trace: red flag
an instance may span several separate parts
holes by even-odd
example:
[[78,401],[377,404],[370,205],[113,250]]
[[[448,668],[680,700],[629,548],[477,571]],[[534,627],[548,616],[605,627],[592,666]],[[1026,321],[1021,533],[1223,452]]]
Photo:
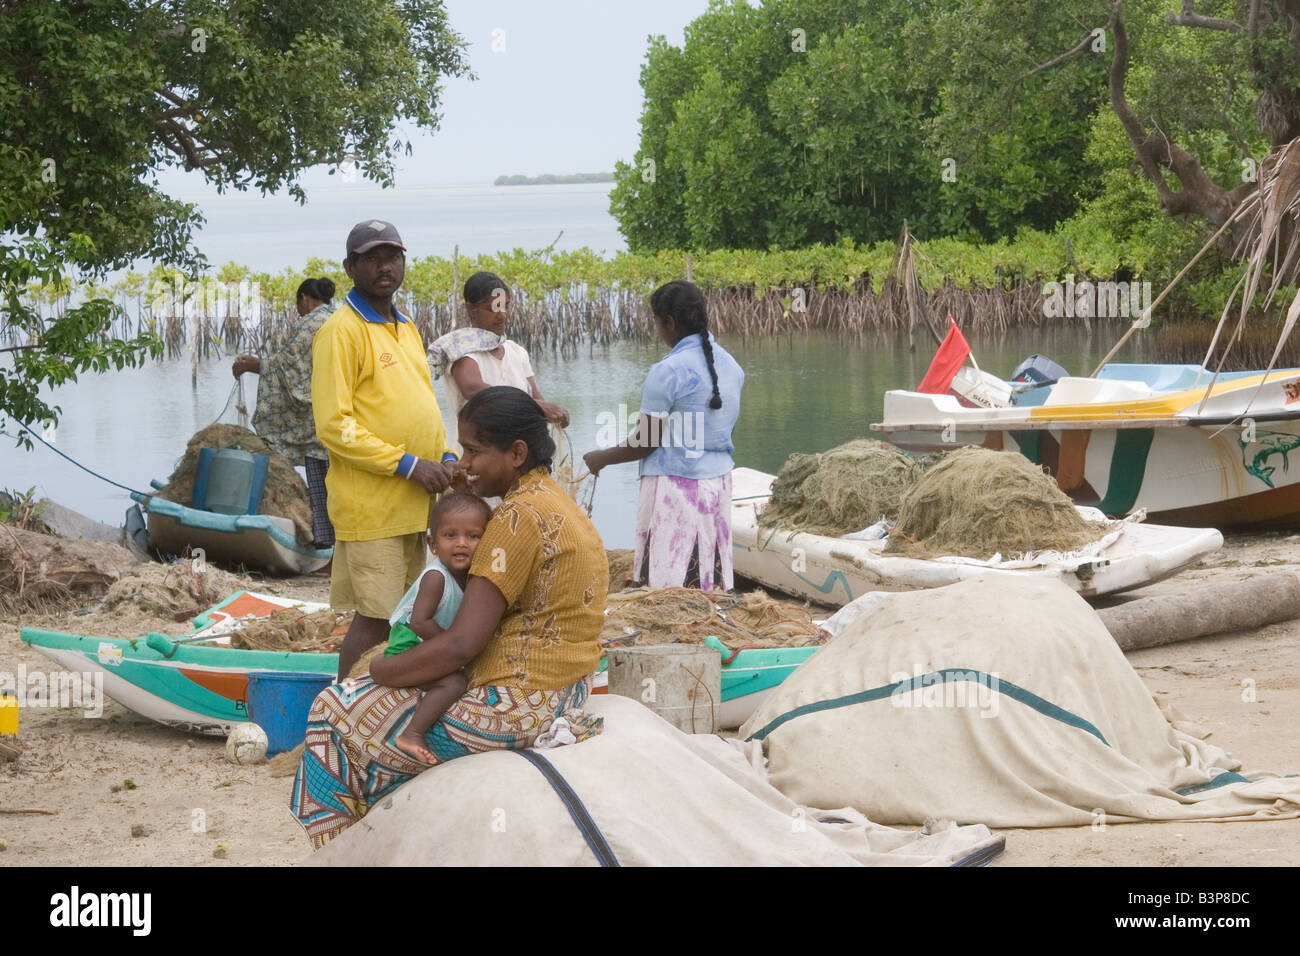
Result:
[[971,351],[968,344],[951,315],[949,315],[950,329],[938,349],[921,383],[917,388],[918,392],[933,394],[947,394],[953,379]]

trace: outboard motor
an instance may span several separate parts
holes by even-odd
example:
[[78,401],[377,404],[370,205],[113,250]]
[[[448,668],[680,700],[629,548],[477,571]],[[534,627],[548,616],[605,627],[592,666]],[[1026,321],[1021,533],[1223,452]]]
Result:
[[1016,383],[1029,383],[1038,384],[1050,382],[1069,376],[1069,372],[1057,363],[1047,357],[1040,354],[1034,354],[1024,360],[1016,367],[1011,376],[1010,381]]

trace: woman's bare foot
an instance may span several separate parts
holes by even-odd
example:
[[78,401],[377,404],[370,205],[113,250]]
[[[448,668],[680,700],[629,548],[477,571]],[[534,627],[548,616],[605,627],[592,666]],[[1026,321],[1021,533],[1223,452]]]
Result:
[[423,762],[433,764],[438,762],[436,755],[426,747],[423,738],[417,735],[404,732],[395,739],[394,743],[396,747]]

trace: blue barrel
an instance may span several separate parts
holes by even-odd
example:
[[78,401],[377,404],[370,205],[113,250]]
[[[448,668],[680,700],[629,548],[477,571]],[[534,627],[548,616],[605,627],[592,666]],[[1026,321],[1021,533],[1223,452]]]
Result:
[[317,674],[294,672],[250,672],[247,676],[247,702],[250,719],[261,727],[268,737],[268,757],[292,749],[304,742],[310,705],[319,693],[334,682],[334,677]]

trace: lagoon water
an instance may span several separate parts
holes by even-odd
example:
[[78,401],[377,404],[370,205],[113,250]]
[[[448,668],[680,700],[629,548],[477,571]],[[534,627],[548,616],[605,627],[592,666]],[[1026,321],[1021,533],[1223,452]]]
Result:
[[[884,390],[914,386],[923,375],[934,348],[918,342],[917,353],[909,353],[904,338],[843,339],[822,333],[788,338],[721,340],[746,370],[746,380],[735,438],[737,464],[776,472],[791,451],[820,452],[855,437],[870,437],[869,424],[880,420]],[[190,435],[218,418],[233,386],[229,358],[200,363],[197,387],[191,388],[189,361],[155,362],[141,369],[84,376],[76,385],[58,389],[52,395],[64,414],[54,434],[55,447],[110,479],[146,492],[151,478],[166,479]],[[532,356],[539,385],[548,399],[564,404],[572,414],[569,435],[578,456],[596,447],[608,416],[637,411],[645,371],[665,349],[622,343],[563,362],[543,353]],[[0,487],[24,489],[35,485],[41,494],[100,520],[118,524],[131,503],[124,491],[97,480],[38,444],[31,453],[14,449],[11,440],[0,437]],[[1120,330],[1095,331],[1091,338],[1077,325],[1060,325],[971,341],[980,367],[1005,377],[1023,357],[1038,351],[1049,355],[1077,374],[1085,374],[1115,340]],[[608,547],[631,547],[635,519],[636,465],[630,464],[606,468],[597,484],[593,518]],[[246,376],[248,409],[254,409],[256,376]],[[442,409],[449,409],[441,380],[435,386]],[[233,421],[233,402],[221,420]]]
[[367,182],[312,189],[304,206],[285,196],[264,197],[237,193],[214,198],[181,197],[199,204],[208,221],[196,236],[196,245],[214,267],[232,261],[260,271],[299,270],[311,256],[337,261],[343,257],[346,234],[357,221],[374,218],[391,221],[398,227],[411,259],[438,256],[449,259],[456,246],[464,257],[520,249],[540,250],[554,242],[558,250],[586,247],[609,256],[627,248],[608,209],[611,183],[498,187],[482,184],[401,187],[387,191]]
[[[564,231],[557,248],[589,247],[612,254],[624,245],[607,210],[610,184],[497,187],[485,185],[431,186],[383,191],[370,184],[342,184],[312,191],[305,207],[284,198],[236,194],[201,200],[208,221],[196,241],[214,265],[234,261],[262,270],[300,269],[311,256],[338,259],[347,231],[358,218],[377,217],[397,222],[412,256],[449,255],[456,244],[465,256],[515,248],[542,249]],[[791,451],[822,451],[852,438],[870,436],[868,425],[880,418],[884,390],[915,386],[927,367],[934,345],[919,338],[917,353],[910,353],[903,338],[842,339],[826,335],[800,335],[765,339],[723,339],[747,373],[735,438],[737,463],[775,473]],[[193,387],[189,360],[152,362],[140,369],[83,375],[79,382],[51,392],[63,415],[53,437],[56,448],[110,479],[146,492],[151,478],[166,479],[192,433],[216,420],[232,390],[231,358],[201,362]],[[598,445],[600,422],[637,408],[646,368],[663,355],[663,348],[622,344],[565,361],[544,353],[532,355],[539,384],[547,398],[568,406],[573,421],[568,433],[578,455]],[[26,453],[0,435],[0,487],[22,491],[34,485],[41,494],[102,521],[119,524],[131,503],[126,492],[96,479],[40,445]],[[1077,320],[1059,319],[1046,326],[971,341],[981,368],[1005,376],[1025,355],[1046,353],[1076,374],[1085,374],[1121,333],[1119,329],[1096,329],[1090,337]],[[607,468],[598,481],[593,518],[608,547],[631,547],[635,517],[636,465]],[[248,410],[254,409],[256,376],[247,376]],[[441,381],[435,386],[443,409],[448,409]],[[233,403],[221,420],[233,421]],[[1129,348],[1120,360],[1139,355]]]

